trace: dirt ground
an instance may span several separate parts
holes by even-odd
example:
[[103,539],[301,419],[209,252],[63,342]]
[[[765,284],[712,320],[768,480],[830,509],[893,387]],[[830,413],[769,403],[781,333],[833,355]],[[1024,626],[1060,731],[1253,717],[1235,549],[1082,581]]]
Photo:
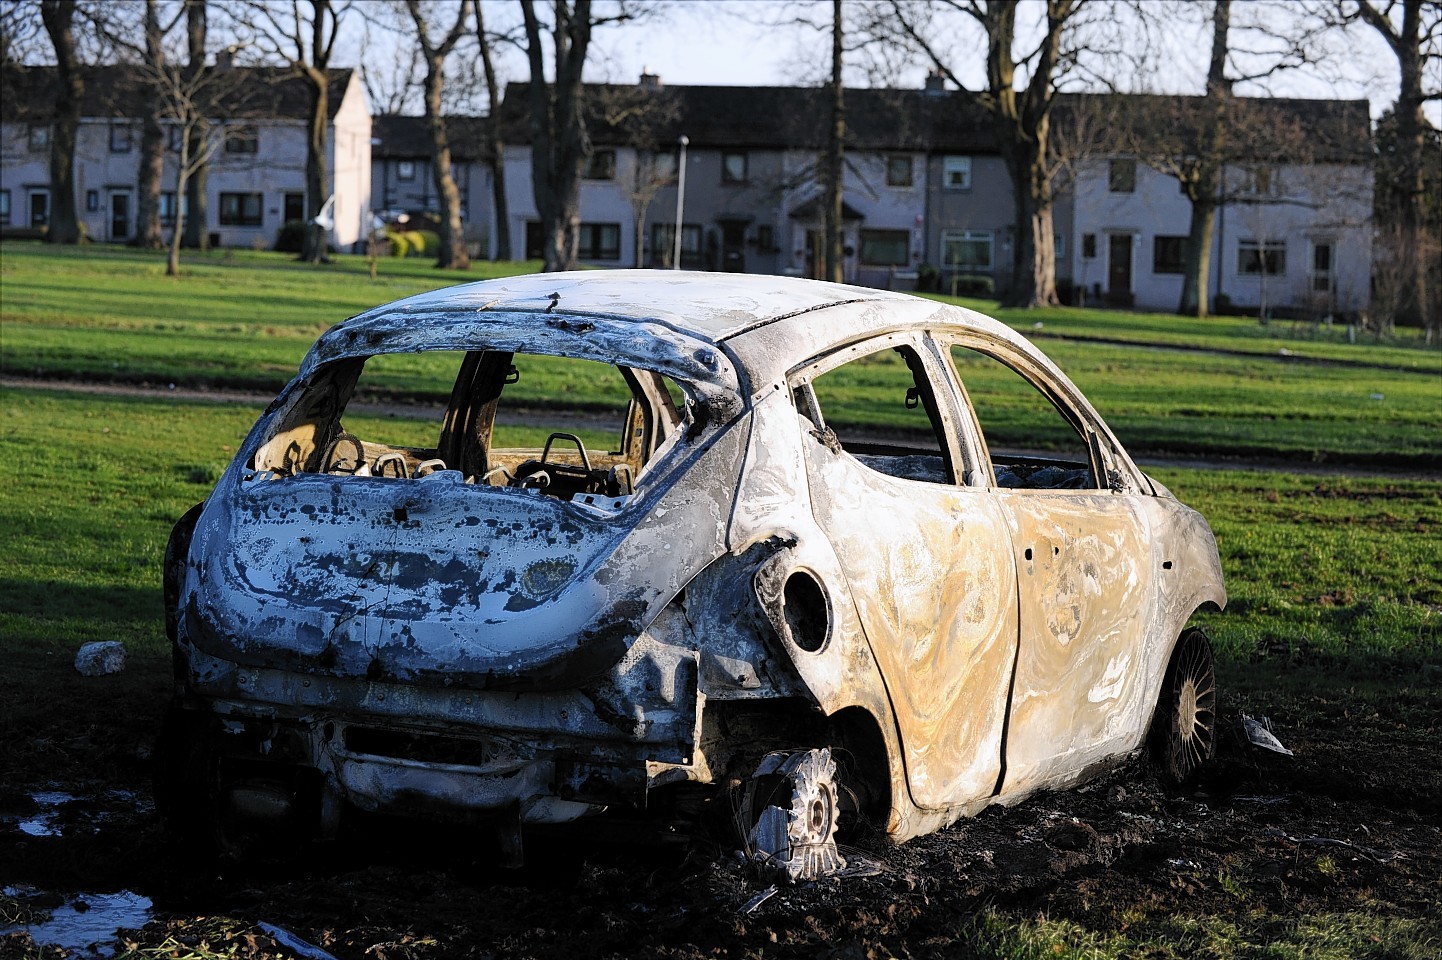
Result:
[[[1258,916],[1289,917],[1362,911],[1437,924],[1442,893],[1442,779],[1437,772],[1435,697],[1403,698],[1387,709],[1360,709],[1315,695],[1283,701],[1277,732],[1297,756],[1265,755],[1228,732],[1198,794],[1170,797],[1138,762],[1074,792],[1041,795],[1011,809],[996,809],[900,847],[862,835],[849,850],[856,875],[775,890],[747,869],[718,832],[703,825],[691,839],[653,834],[643,843],[623,825],[594,822],[569,832],[527,837],[527,867],[513,872],[494,866],[494,844],[483,835],[371,822],[333,845],[303,850],[286,865],[243,868],[207,865],[162,838],[148,798],[148,752],[96,731],[48,751],[36,750],[34,769],[13,768],[0,796],[0,925],[81,911],[101,894],[125,890],[150,898],[152,909],[100,946],[145,956],[290,956],[285,931],[340,958],[838,957],[965,957],[981,910],[1068,921],[1107,934],[1137,925],[1229,920],[1255,927]],[[37,946],[27,932],[0,933],[0,957],[62,957],[62,950]],[[1232,731],[1239,705],[1224,704],[1223,725]]]

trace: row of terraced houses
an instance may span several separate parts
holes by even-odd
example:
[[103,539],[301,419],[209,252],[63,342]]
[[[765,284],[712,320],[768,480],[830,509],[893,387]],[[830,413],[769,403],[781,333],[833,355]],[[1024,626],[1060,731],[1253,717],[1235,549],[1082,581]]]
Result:
[[[599,267],[670,267],[677,226],[679,141],[687,138],[679,266],[704,270],[818,275],[822,192],[816,175],[830,115],[828,92],[812,88],[674,86],[645,75],[639,84],[590,87],[592,146],[581,189],[580,260]],[[1010,281],[1015,234],[1012,186],[986,115],[971,97],[931,81],[921,90],[847,89],[847,133],[843,199],[844,273],[849,282],[904,290],[922,281],[965,292],[1002,291]],[[1208,288],[1215,302],[1243,309],[1286,309],[1317,316],[1366,310],[1372,259],[1372,149],[1366,101],[1242,100],[1249,127],[1294,131],[1286,146],[1235,150],[1223,172]],[[1186,141],[1174,135],[1201,104],[1195,97],[1070,97],[1056,116],[1060,152],[1069,162],[1058,171],[1054,237],[1059,288],[1067,299],[1168,311],[1180,297],[1191,205],[1175,178],[1155,146]],[[206,234],[215,246],[272,246],[282,225],[305,214],[305,99],[299,81],[276,69],[236,67],[237,81],[213,118],[219,145],[208,170]],[[333,71],[329,136],[335,244],[358,250],[373,219],[436,210],[427,127],[419,117],[371,115],[358,72]],[[91,239],[122,243],[135,231],[142,96],[123,68],[98,68],[90,77],[75,166],[77,205]],[[451,117],[449,127],[466,232],[473,255],[492,256],[503,229],[515,255],[535,256],[539,247],[523,86],[510,88],[498,117],[508,216],[496,224],[483,118]],[[42,232],[50,215],[49,148],[53,69],[18,68],[6,79],[0,138],[0,231],[10,235]],[[167,230],[184,201],[173,194],[173,160],[167,162],[160,209]]]

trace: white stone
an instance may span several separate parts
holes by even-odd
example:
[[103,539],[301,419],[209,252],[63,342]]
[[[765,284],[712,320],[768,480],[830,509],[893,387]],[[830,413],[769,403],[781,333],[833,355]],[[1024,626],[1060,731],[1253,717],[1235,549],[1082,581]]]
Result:
[[75,668],[81,675],[91,677],[108,675],[118,673],[124,670],[126,662],[126,650],[123,643],[116,641],[86,643],[76,653]]

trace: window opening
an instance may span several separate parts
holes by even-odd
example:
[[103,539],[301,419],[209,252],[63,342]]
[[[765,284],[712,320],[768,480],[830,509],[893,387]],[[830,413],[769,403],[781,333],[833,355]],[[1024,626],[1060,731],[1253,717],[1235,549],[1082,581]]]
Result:
[[[582,494],[624,498],[664,454],[663,449],[684,424],[682,389],[656,373],[587,360],[492,351],[432,351],[415,354],[386,354],[334,362],[318,372],[253,460],[252,468],[282,477],[309,474],[415,481],[438,471],[457,471],[467,484],[530,490],[567,500]],[[595,405],[557,405],[571,383],[586,383]]]
[[799,415],[808,422],[808,434],[820,444],[846,452],[867,468],[894,478],[933,483],[951,483],[954,476],[944,422],[939,411],[931,381],[920,355],[908,345],[875,351],[817,374],[803,377],[793,385],[793,401]]
[[954,344],[949,351],[957,374],[964,387],[990,455],[996,486],[1009,489],[1097,489],[1090,440],[1052,398],[1011,366],[984,352]]

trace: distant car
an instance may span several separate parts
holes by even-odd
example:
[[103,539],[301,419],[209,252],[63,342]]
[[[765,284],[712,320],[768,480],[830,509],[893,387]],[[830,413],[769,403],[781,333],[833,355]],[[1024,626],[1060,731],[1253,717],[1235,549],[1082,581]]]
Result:
[[521,825],[567,821],[614,808],[668,810],[727,787],[740,793],[742,839],[792,875],[826,868],[839,819],[862,817],[901,841],[1038,789],[1070,785],[1146,748],[1172,780],[1186,781],[1213,750],[1215,695],[1210,644],[1188,619],[1226,601],[1215,542],[1205,521],[1137,468],[1091,406],[1055,365],[1009,328],[976,312],[900,294],[786,277],[596,270],[452,286],[373,309],[329,329],[251,431],[210,497],[175,527],[164,576],[179,688],[165,727],[158,800],[170,825],[243,844],[258,836],[333,835],[348,808],[497,823],[509,857],[519,858]]

